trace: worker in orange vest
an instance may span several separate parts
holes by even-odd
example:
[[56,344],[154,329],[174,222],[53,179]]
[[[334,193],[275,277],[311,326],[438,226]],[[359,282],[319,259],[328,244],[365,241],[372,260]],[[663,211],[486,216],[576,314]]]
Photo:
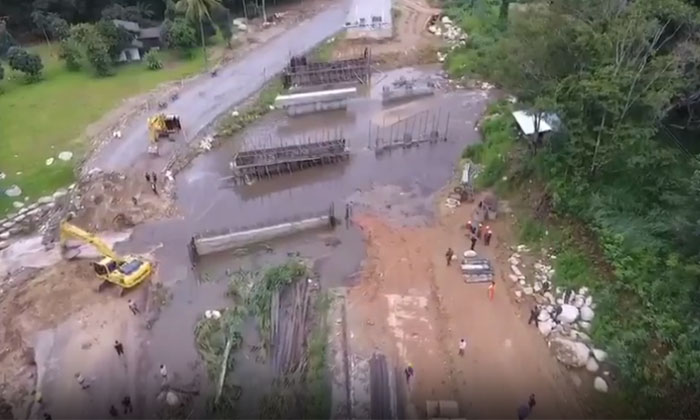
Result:
[[487,246],[489,246],[492,235],[491,227],[487,226],[484,234],[484,244]]
[[494,296],[495,288],[495,281],[491,281],[491,283],[488,288],[488,292],[489,300],[493,300]]

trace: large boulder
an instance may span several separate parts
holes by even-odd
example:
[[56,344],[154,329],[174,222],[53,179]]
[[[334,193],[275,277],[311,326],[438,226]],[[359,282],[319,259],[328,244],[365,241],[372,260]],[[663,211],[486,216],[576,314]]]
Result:
[[592,348],[592,353],[595,358],[598,362],[604,362],[607,358],[608,356],[606,352],[600,349]]
[[557,320],[565,324],[570,324],[576,321],[579,315],[579,310],[574,305],[564,304],[560,306],[562,310],[560,314],[558,315]]
[[551,319],[551,317],[549,313],[546,309],[542,309],[539,313],[538,317],[537,318],[539,322],[547,321]]
[[590,353],[589,348],[583,343],[564,338],[559,338],[559,337],[550,341],[550,346],[556,358],[563,364],[569,367],[579,368],[587,365]]
[[538,322],[538,328],[542,335],[546,337],[547,336],[551,333],[553,328],[554,324],[550,319],[546,319],[548,320]]
[[587,363],[586,364],[586,370],[593,373],[597,372],[599,368],[599,365],[594,357],[590,357]]
[[573,305],[577,308],[579,308],[579,309],[583,307],[585,303],[585,300],[584,296],[580,295],[576,295],[574,299]]
[[583,306],[580,311],[581,320],[584,321],[588,322],[592,321],[595,315],[593,309],[592,309],[588,306]]
[[605,393],[608,391],[608,385],[606,381],[602,378],[600,377],[596,377],[593,383],[594,389],[600,392]]

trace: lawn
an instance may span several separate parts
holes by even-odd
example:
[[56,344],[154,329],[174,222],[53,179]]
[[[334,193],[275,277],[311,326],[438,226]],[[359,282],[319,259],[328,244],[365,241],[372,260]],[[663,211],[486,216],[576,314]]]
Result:
[[[87,126],[121,103],[123,99],[152,89],[162,82],[180,79],[201,71],[203,64],[199,50],[190,60],[182,61],[167,53],[163,52],[164,68],[159,71],[146,70],[145,63],[136,63],[118,67],[115,76],[104,78],[96,78],[86,70],[78,72],[69,72],[45,44],[32,48],[42,56],[44,65],[43,80],[34,84],[25,84],[21,75],[10,70],[5,62],[5,80],[0,81],[0,169],[7,177],[0,181],[0,191],[16,183],[23,191],[21,198],[28,197],[30,201],[71,183],[74,177],[74,165],[86,151],[87,146],[82,134]],[[66,162],[56,161],[50,166],[45,165],[45,160],[65,150],[74,152],[73,160]],[[7,213],[17,199],[7,197],[3,192],[0,196],[0,215]]]

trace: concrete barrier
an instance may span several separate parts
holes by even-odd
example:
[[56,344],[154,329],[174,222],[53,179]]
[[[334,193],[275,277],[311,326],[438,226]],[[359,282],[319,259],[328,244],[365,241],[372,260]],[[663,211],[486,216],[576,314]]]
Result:
[[357,89],[353,87],[349,88],[299,93],[287,95],[279,95],[275,100],[275,106],[279,108],[284,108],[290,116],[300,115],[305,114],[324,111],[345,109],[347,106],[347,99],[357,96]]
[[266,241],[300,232],[319,228],[331,225],[331,216],[323,216],[294,222],[288,222],[266,227],[208,237],[194,237],[194,249],[199,256],[211,254]]

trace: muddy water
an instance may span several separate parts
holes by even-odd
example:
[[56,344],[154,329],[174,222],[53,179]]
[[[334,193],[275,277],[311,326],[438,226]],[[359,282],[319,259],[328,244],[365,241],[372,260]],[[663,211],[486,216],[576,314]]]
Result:
[[[332,231],[320,230],[275,241],[266,249],[254,250],[243,256],[225,253],[205,257],[194,272],[190,266],[186,245],[193,234],[206,231],[264,223],[324,210],[334,202],[337,216],[343,217],[345,203],[352,202],[353,213],[369,208],[398,223],[427,223],[431,217],[435,193],[453,176],[458,157],[465,146],[479,139],[473,127],[488,101],[488,95],[481,91],[442,92],[432,97],[383,108],[381,102],[381,87],[401,76],[409,78],[424,74],[422,70],[410,69],[375,75],[372,90],[349,103],[347,111],[312,115],[291,119],[278,112],[266,116],[235,139],[214,152],[200,156],[177,179],[177,200],[183,219],[150,223],[136,227],[129,243],[116,248],[121,251],[154,253],[159,279],[172,294],[172,301],[162,308],[151,329],[137,333],[139,375],[129,380],[136,391],[134,415],[153,417],[159,405],[155,398],[161,385],[157,372],[159,364],[166,364],[174,385],[186,388],[197,388],[205,395],[211,395],[212,386],[194,345],[193,328],[205,310],[225,307],[232,303],[224,295],[227,282],[227,270],[258,270],[296,255],[313,261],[323,287],[348,286],[358,271],[365,253],[361,233],[351,225],[344,225]],[[278,142],[283,139],[321,136],[342,131],[352,153],[349,161],[335,166],[319,167],[245,186],[232,186],[224,180],[230,175],[229,162],[237,148]],[[400,119],[426,110],[441,111],[444,124],[446,112],[450,112],[447,141],[405,150],[400,149],[378,156],[369,148],[370,125],[388,125]],[[248,349],[261,341],[250,321],[245,332],[245,343],[235,356],[235,366],[231,380],[244,388],[237,412],[240,418],[258,417],[260,398],[268,392],[274,378],[272,369]],[[199,397],[192,416],[199,417],[205,414],[206,398]]]
[[[240,257],[225,253],[206,257],[199,265],[200,275],[210,280],[206,285],[198,286],[188,268],[185,245],[191,234],[205,231],[275,222],[282,219],[322,211],[335,202],[336,214],[342,218],[345,202],[352,202],[354,213],[369,207],[400,223],[425,223],[431,218],[435,192],[453,175],[458,156],[464,147],[479,138],[473,127],[488,100],[487,93],[479,91],[444,92],[429,98],[386,107],[381,104],[381,87],[401,76],[409,78],[424,75],[423,71],[410,69],[375,76],[373,89],[349,104],[346,111],[317,114],[292,119],[279,112],[266,116],[240,136],[213,153],[200,156],[177,180],[177,202],[185,220],[142,227],[135,235],[135,243],[156,237],[165,244],[158,252],[158,260],[174,262],[167,267],[159,267],[161,278],[174,290],[174,301],[161,312],[160,320],[154,325],[148,353],[152,357],[160,354],[167,359],[168,366],[182,370],[182,375],[195,375],[198,382],[205,383],[203,370],[192,344],[192,327],[204,310],[222,306],[227,269],[257,270],[296,255],[314,261],[324,287],[348,286],[358,271],[364,255],[362,234],[351,226],[342,226],[332,232],[321,230],[280,240],[270,244],[272,251],[262,249]],[[349,161],[335,166],[320,167],[255,183],[249,186],[235,186],[226,181],[230,174],[230,162],[235,151],[241,148],[336,135],[340,132],[347,140],[352,154]],[[448,142],[405,150],[400,149],[378,156],[369,147],[370,126],[383,126],[427,110],[441,111],[444,125],[449,111]],[[274,378],[271,368],[245,349],[260,342],[250,323],[246,331],[246,343],[237,355],[232,381],[244,387],[237,414],[241,417],[257,417],[260,398],[268,391]]]

